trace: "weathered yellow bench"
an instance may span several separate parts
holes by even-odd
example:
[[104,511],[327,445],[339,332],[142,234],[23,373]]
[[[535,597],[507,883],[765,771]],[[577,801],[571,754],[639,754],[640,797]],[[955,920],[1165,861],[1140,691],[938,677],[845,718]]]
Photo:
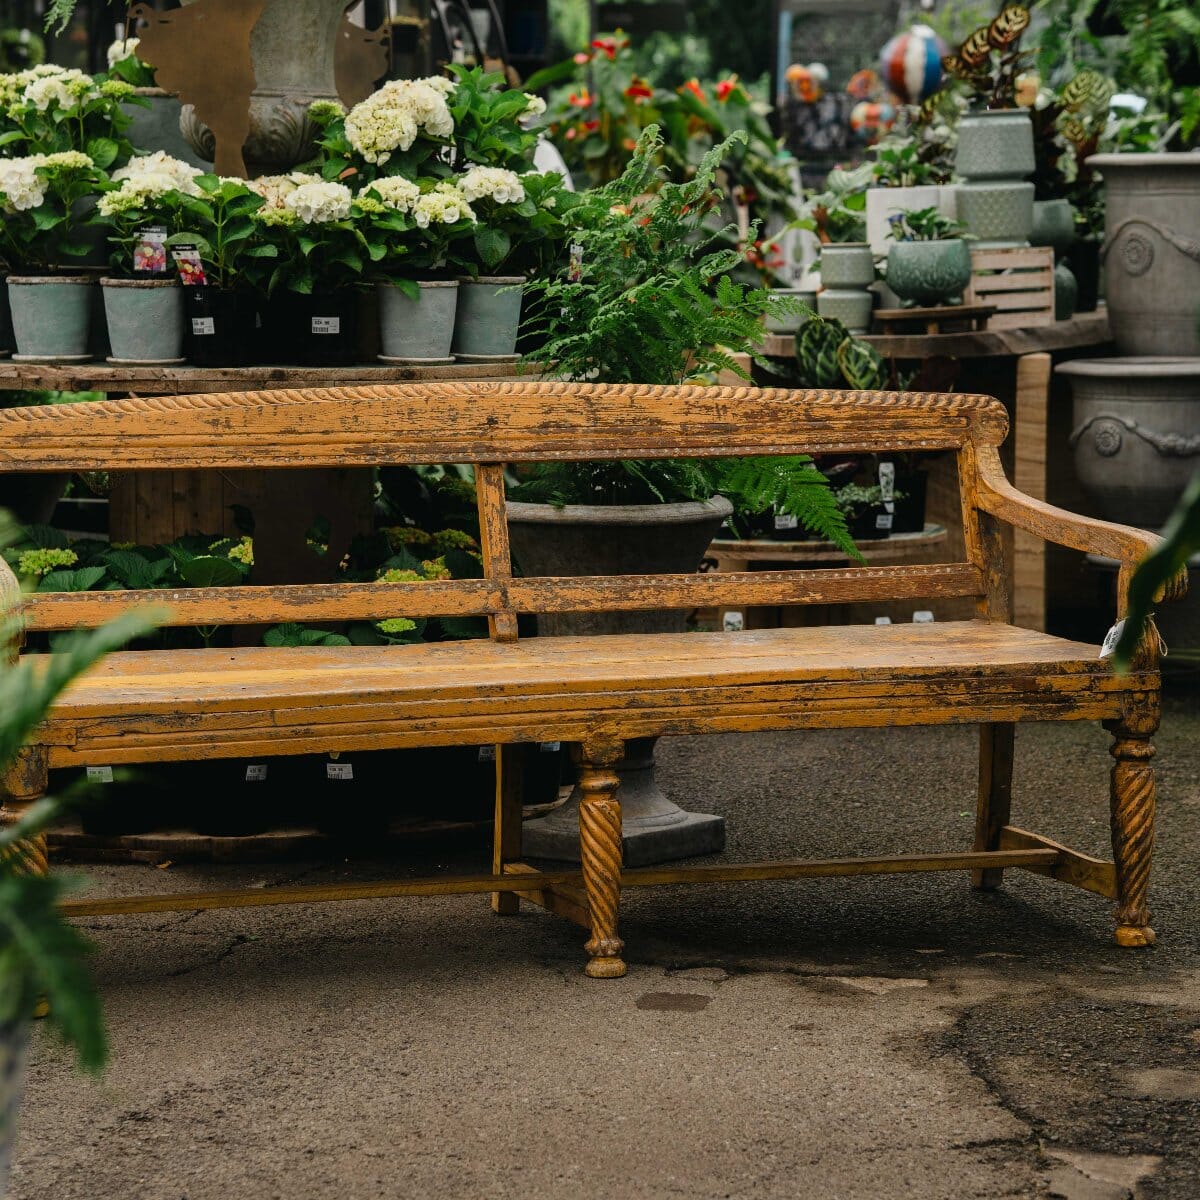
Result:
[[[0,470],[24,471],[339,467],[447,462],[475,464],[485,572],[483,579],[406,584],[347,584],[33,595],[24,607],[30,631],[95,626],[134,604],[167,603],[178,625],[362,619],[385,616],[486,615],[492,636],[486,641],[383,647],[206,649],[115,653],[66,692],[5,783],[8,819],[44,792],[48,767],[465,744],[499,746],[494,868],[491,875],[71,901],[69,914],[104,914],[452,893],[492,893],[496,910],[511,913],[523,896],[589,927],[587,973],[601,978],[625,973],[616,919],[622,886],[967,869],[978,887],[995,887],[1010,867],[1034,871],[1116,900],[1117,942],[1134,947],[1153,942],[1146,902],[1155,821],[1151,736],[1158,725],[1160,680],[1154,638],[1146,640],[1129,675],[1118,676],[1094,647],[1010,626],[1001,522],[1065,545],[1119,559],[1122,597],[1134,565],[1156,542],[1152,535],[1063,512],[1016,492],[1004,478],[997,451],[1008,429],[1003,407],[981,396],[513,383],[340,388],[114,401],[0,412]],[[512,578],[502,464],[557,460],[885,451],[955,451],[961,481],[965,560],[946,564],[686,576]],[[656,735],[963,723],[982,728],[975,846],[960,853],[622,870],[617,764],[626,739]],[[1015,721],[1102,720],[1114,735],[1111,804],[1114,864],[1092,858],[1009,824]],[[520,613],[972,597],[975,619],[934,624],[780,629],[752,632],[517,639]],[[579,746],[582,870],[540,871],[521,863],[520,784],[507,746],[557,739]]]

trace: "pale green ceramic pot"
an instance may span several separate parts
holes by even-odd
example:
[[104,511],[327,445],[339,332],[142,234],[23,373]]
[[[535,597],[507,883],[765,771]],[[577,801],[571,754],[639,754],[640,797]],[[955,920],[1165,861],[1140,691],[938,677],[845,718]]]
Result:
[[183,290],[176,279],[145,280],[106,278],[101,280],[112,361],[122,365],[165,365],[183,362]]
[[820,271],[822,283],[826,288],[859,287],[866,288],[875,281],[874,257],[868,242],[856,243],[833,243],[822,246],[820,256]]
[[801,302],[803,306],[796,312],[778,316],[768,315],[765,321],[765,326],[768,332],[774,334],[788,334],[795,333],[812,315],[817,309],[817,293],[811,289],[795,288],[776,288],[771,291],[772,296],[793,298]]
[[1051,246],[1059,257],[1069,250],[1075,241],[1075,229],[1074,210],[1066,199],[1054,199],[1033,202],[1033,224],[1029,238],[1030,243],[1035,246]]
[[524,282],[523,276],[485,277],[460,280],[452,348],[455,355],[469,359],[506,357],[514,354],[519,330]]
[[439,281],[420,281],[417,300],[410,299],[400,288],[381,284],[378,288],[380,318],[381,358],[413,360],[419,362],[442,361],[449,359],[454,335],[459,282]]
[[817,296],[817,308],[820,316],[840,320],[851,333],[868,333],[870,327],[874,296],[869,290],[854,288],[832,288],[826,287]]
[[931,241],[894,242],[889,250],[887,264],[887,283],[903,302],[925,306],[946,304],[960,298],[971,277],[971,260],[967,243],[960,238]]
[[91,357],[88,349],[91,312],[95,286],[94,280],[87,276],[44,276],[30,277],[8,276],[8,292],[18,359],[38,361],[88,361]]
[[1058,262],[1054,270],[1055,302],[1055,319],[1061,321],[1070,319],[1075,314],[1078,295],[1078,286],[1075,276],[1065,262]]

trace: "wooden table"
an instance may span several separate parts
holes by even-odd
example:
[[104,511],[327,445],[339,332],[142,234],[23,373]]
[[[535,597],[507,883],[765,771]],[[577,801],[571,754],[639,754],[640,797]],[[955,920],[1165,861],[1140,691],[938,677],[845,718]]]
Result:
[[[1052,470],[1067,457],[1066,437],[1053,439],[1056,455],[1053,464],[1047,459],[1055,356],[1068,357],[1103,347],[1112,341],[1104,306],[1095,312],[1040,326],[931,335],[921,334],[870,335],[863,338],[885,357],[899,361],[946,360],[951,367],[955,390],[984,392],[1005,401],[1013,420],[1013,431],[1007,444],[1007,467],[1016,487],[1035,498],[1046,499],[1051,478],[1062,490],[1056,501],[1071,509],[1084,503],[1071,470]],[[1046,629],[1047,581],[1045,543],[1019,530],[1012,540],[1014,622],[1039,631]],[[938,460],[930,473],[928,519],[949,526],[949,551],[962,554],[961,530],[958,518],[958,484],[952,460]],[[784,335],[767,336],[763,351],[769,356],[794,359],[794,338]],[[1055,405],[1056,412],[1067,412],[1066,405]]]

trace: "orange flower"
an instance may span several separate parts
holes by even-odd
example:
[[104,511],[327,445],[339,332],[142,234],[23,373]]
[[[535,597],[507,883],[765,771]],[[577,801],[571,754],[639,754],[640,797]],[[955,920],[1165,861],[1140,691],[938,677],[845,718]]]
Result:
[[572,93],[569,95],[568,102],[572,107],[585,108],[590,107],[592,103],[592,98],[586,86],[581,89],[579,93]]
[[698,80],[694,77],[676,90],[681,94],[685,91],[691,92],[699,101],[706,102],[706,96]]
[[631,137],[627,137],[622,140],[622,148],[632,153],[636,148],[637,143],[635,139]]
[[653,98],[653,90],[646,81],[641,79],[635,75],[631,83],[624,91],[624,95],[628,98],[638,101]]

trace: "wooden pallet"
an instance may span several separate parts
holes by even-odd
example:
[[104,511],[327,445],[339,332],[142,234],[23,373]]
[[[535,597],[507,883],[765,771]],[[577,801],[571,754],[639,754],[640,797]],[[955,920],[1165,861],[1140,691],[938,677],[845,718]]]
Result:
[[947,305],[923,307],[877,309],[873,315],[879,332],[886,335],[914,332],[919,332],[929,335],[969,331],[981,331],[986,329],[990,318],[996,311],[996,305],[973,305],[964,303],[959,305]]
[[972,277],[963,295],[964,305],[992,305],[997,310],[988,323],[991,329],[1015,328],[1051,324],[1055,321],[1054,252],[1050,247],[1007,247],[987,249],[975,247],[971,249]]

